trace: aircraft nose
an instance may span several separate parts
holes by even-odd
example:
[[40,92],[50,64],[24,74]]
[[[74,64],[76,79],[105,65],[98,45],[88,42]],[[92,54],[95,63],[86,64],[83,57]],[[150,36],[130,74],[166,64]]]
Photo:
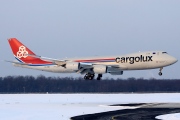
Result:
[[175,57],[171,57],[170,61],[172,65],[173,64],[176,63],[178,61]]

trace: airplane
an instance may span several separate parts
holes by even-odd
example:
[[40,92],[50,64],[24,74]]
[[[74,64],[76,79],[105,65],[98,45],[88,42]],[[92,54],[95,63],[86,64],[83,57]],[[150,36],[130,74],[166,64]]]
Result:
[[44,57],[37,55],[15,38],[10,38],[8,40],[16,61],[6,61],[12,63],[13,63],[14,66],[18,67],[34,69],[43,71],[59,73],[76,73],[85,74],[84,79],[87,80],[93,80],[95,76],[96,73],[97,75],[97,80],[101,80],[103,74],[108,73],[112,75],[123,75],[124,70],[125,71],[132,70],[141,70],[154,69],[159,68],[159,74],[161,77],[162,73],[162,69],[167,66],[169,66],[177,62],[178,60],[174,57],[170,56],[167,52],[161,51],[157,51],[139,52],[125,55],[121,55],[102,57],[91,57],[87,58],[71,59],[55,59]]

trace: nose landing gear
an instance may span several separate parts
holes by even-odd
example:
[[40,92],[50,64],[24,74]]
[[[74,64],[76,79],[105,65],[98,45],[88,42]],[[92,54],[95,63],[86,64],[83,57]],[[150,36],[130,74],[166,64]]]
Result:
[[159,76],[162,76],[162,69],[164,68],[160,68],[159,72]]

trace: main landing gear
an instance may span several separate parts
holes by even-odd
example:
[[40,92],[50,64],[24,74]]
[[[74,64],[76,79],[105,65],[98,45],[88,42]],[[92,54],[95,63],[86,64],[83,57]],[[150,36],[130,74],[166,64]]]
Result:
[[162,69],[164,68],[160,68],[159,72],[159,76],[162,76]]
[[[93,80],[95,76],[95,74],[93,74],[87,73],[84,77],[85,80]],[[98,74],[97,80],[101,80],[102,76],[102,74]]]
[[101,80],[102,76],[102,74],[98,74],[97,80]]
[[88,73],[84,76],[85,81],[86,80],[90,80],[94,79],[94,76],[96,75]]

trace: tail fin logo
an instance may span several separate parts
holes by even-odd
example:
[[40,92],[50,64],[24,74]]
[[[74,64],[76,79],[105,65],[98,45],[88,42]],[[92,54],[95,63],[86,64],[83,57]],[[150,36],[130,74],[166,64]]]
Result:
[[17,57],[20,58],[24,58],[28,57],[28,51],[26,51],[26,47],[25,46],[21,46],[20,45],[19,50],[17,53]]

